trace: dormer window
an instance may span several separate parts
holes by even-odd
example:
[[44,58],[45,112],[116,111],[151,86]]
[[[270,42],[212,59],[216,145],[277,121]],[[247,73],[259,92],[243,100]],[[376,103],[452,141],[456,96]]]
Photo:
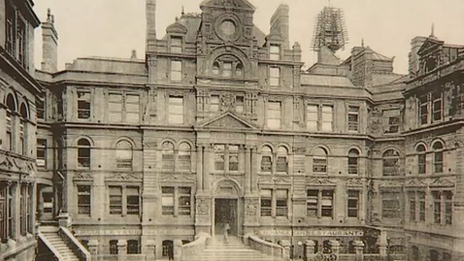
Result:
[[211,72],[212,70],[212,75],[217,76],[226,77],[224,78],[242,77],[244,74],[244,69],[243,64],[234,57],[232,56],[227,55],[219,58],[212,64]]
[[437,67],[437,62],[435,58],[436,57],[431,57],[427,59],[425,65],[425,73],[429,72],[433,70]]
[[223,74],[221,74],[225,77],[231,77],[232,75],[232,63],[230,62],[224,62],[223,65]]
[[170,49],[172,53],[182,53],[182,37],[174,36],[171,37]]
[[280,45],[276,44],[271,44],[270,47],[270,60],[280,60],[281,56],[281,50]]

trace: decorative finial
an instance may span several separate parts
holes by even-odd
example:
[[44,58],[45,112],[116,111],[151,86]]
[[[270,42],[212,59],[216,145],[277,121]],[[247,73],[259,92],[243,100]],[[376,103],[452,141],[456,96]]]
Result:
[[50,22],[51,20],[51,10],[49,7],[47,10],[47,22]]
[[364,47],[364,38],[362,38],[361,47]]
[[331,0],[328,0],[328,7],[331,7]]
[[137,59],[137,54],[135,49],[133,49],[131,55],[131,59]]
[[54,15],[51,15],[51,23],[54,24],[55,20]]
[[184,6],[182,6],[182,10],[181,14],[184,15],[185,13]]
[[432,23],[431,29],[431,33],[430,37],[435,37],[434,32],[434,23]]
[[176,16],[175,19],[176,22],[180,19]]

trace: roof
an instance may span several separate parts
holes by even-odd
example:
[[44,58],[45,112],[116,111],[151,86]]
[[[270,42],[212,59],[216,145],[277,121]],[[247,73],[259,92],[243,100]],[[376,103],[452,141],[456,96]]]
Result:
[[265,44],[266,40],[266,35],[255,25],[253,29],[253,35],[257,40],[258,42],[258,46],[261,47]]
[[301,84],[304,85],[320,86],[335,87],[351,87],[355,88],[354,84],[351,82],[349,78],[343,76],[323,75],[306,74],[302,74],[301,79]]
[[79,71],[94,72],[113,73],[143,75],[147,74],[146,70],[145,61],[138,59],[125,59],[115,58],[93,57],[89,57],[85,58],[79,58],[74,61],[66,70]]
[[392,59],[394,58],[390,58],[377,52],[373,51],[373,60],[388,61],[394,60]]
[[393,73],[385,73],[387,74],[379,73],[373,73],[372,78],[372,86],[377,86],[382,85],[389,84],[403,77],[403,75],[401,75]]

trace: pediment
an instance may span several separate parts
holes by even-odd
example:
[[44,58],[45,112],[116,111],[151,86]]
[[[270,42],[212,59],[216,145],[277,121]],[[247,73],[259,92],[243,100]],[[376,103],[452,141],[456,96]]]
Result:
[[432,187],[454,187],[455,184],[449,180],[444,178],[439,178],[434,181],[434,182],[429,185]]
[[203,6],[214,7],[229,8],[233,8],[248,9],[255,10],[255,8],[249,1],[245,0],[206,0],[202,2],[200,6],[203,7]]
[[255,125],[240,117],[231,112],[227,112],[223,114],[216,117],[212,119],[209,119],[200,123],[197,127],[204,128],[224,128],[233,130],[234,129],[246,129],[253,130],[258,129]]
[[185,34],[189,31],[188,30],[185,26],[181,24],[176,22],[176,23],[169,25],[166,30],[167,33],[174,33]]
[[425,53],[428,52],[433,49],[437,48],[439,46],[443,45],[444,42],[434,38],[430,38],[430,37],[426,39],[426,40],[422,45],[420,49],[419,49],[417,53],[420,55]]
[[417,179],[412,179],[414,180],[410,180],[406,185],[408,187],[424,187],[428,185],[424,182]]

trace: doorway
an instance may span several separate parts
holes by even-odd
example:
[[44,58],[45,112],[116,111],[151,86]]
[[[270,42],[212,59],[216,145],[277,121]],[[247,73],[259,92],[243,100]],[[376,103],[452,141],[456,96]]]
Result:
[[227,222],[230,226],[229,234],[237,236],[238,234],[237,211],[237,199],[215,199],[215,210],[214,217],[215,233],[216,235],[224,233],[224,227]]

